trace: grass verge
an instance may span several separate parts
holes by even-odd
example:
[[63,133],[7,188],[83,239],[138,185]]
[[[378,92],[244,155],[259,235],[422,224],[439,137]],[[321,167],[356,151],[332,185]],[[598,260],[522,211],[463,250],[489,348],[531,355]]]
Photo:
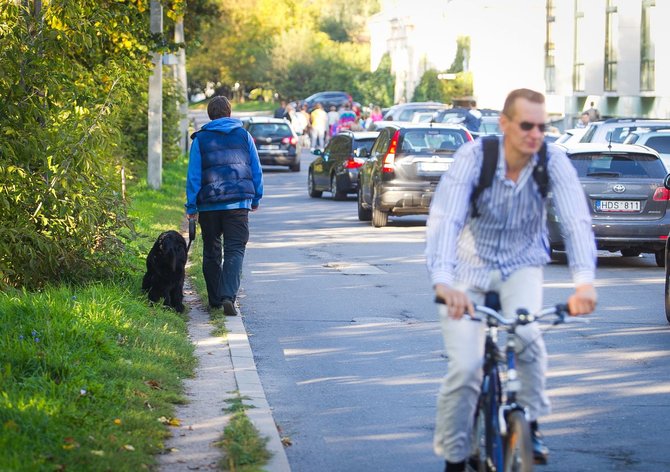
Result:
[[224,469],[236,472],[256,472],[262,470],[261,466],[267,462],[271,456],[266,447],[267,438],[261,438],[258,431],[248,418],[245,412],[250,407],[244,404],[244,400],[248,400],[248,398],[240,396],[239,392],[230,392],[237,394],[226,402],[230,405],[224,410],[232,415],[224,431],[222,439],[216,444],[224,450],[224,457],[219,465]]
[[[122,274],[117,279],[88,285],[49,287],[39,292],[11,291],[0,293],[0,471],[106,470],[126,471],[153,470],[156,466],[156,454],[161,453],[171,425],[175,425],[174,404],[184,403],[182,379],[193,375],[196,362],[193,346],[189,340],[185,318],[170,310],[149,306],[140,290],[145,257],[159,233],[169,229],[178,229],[183,219],[183,200],[187,160],[183,158],[164,165],[162,188],[156,191],[137,181],[129,185],[130,213],[135,223],[135,230],[126,234],[128,239]],[[195,277],[195,285],[200,294],[205,292],[201,274]],[[190,255],[201,253],[195,241]]]

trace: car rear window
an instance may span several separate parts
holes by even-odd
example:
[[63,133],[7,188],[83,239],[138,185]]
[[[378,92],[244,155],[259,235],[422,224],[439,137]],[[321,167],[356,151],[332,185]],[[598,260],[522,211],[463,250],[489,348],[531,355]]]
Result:
[[437,152],[452,152],[456,150],[467,141],[467,136],[462,130],[440,129],[420,129],[418,130],[408,130],[404,133],[400,147],[400,152],[403,153],[422,154],[420,153],[431,154]]
[[356,140],[353,144],[353,148],[356,149],[361,148],[365,148],[368,152],[369,153],[370,152],[375,141],[375,137],[370,139],[366,139]]
[[252,136],[257,137],[275,137],[277,136],[288,137],[292,136],[291,130],[288,124],[282,123],[258,123],[256,124],[251,124],[249,128],[249,132]]
[[655,156],[648,154],[636,154],[632,153],[622,154],[607,154],[603,153],[583,154],[570,155],[571,162],[576,169],[579,177],[610,178],[616,178],[620,177],[631,178],[665,178],[666,171],[662,161]]
[[670,135],[666,136],[660,136],[652,137],[647,140],[645,144],[660,153],[666,154],[670,154]]

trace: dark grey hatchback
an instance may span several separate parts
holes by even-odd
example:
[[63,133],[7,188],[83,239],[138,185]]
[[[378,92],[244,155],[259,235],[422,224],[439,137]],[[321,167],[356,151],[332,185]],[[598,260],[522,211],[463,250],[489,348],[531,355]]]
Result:
[[[566,152],[577,172],[591,210],[592,224],[598,249],[621,252],[624,257],[637,256],[641,253],[653,253],[658,266],[665,266],[665,246],[670,230],[670,213],[668,207],[670,192],[664,185],[666,170],[658,154],[653,150],[643,146],[620,144],[591,143],[570,145]],[[552,249],[564,249],[558,218],[550,203],[548,207],[548,220],[549,242]]]
[[258,153],[261,164],[268,165],[288,166],[291,171],[296,172],[300,172],[300,141],[287,120],[283,119],[264,117],[253,117],[244,121],[244,126],[251,135],[254,140]]
[[460,125],[422,123],[418,124],[402,123],[389,123],[380,132],[372,148],[370,157],[363,165],[359,172],[358,201],[358,218],[362,221],[371,221],[374,227],[382,227],[387,224],[389,215],[395,216],[427,214],[434,191],[442,175],[449,167],[453,161],[453,154],[464,143],[472,140],[471,134]]

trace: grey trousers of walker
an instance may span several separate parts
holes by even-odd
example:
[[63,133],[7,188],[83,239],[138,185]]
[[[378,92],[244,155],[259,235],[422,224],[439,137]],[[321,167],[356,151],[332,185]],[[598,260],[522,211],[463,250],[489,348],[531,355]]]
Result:
[[[447,306],[440,305],[438,309],[448,362],[447,371],[438,393],[434,448],[435,453],[451,462],[463,461],[470,456],[472,447],[471,440],[474,416],[481,384],[485,333],[485,324],[464,318],[457,321],[447,316]],[[550,405],[545,390],[545,377],[547,369],[547,351],[537,323],[517,328],[517,368],[522,387],[517,396],[519,403],[528,409],[531,421],[535,419],[550,412]],[[513,317],[518,308],[527,308],[531,314],[542,309],[543,267],[526,267],[516,271],[504,282],[499,271],[491,271],[490,289],[499,293],[504,316]],[[483,304],[485,293],[457,282],[453,287],[467,292],[473,303]]]

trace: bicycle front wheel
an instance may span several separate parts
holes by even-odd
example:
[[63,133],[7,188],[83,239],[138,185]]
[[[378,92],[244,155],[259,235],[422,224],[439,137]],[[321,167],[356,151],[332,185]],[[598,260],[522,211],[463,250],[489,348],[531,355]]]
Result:
[[507,416],[507,435],[505,441],[504,468],[504,472],[532,472],[534,463],[533,458],[532,443],[529,425],[523,412],[519,410],[514,410]]

